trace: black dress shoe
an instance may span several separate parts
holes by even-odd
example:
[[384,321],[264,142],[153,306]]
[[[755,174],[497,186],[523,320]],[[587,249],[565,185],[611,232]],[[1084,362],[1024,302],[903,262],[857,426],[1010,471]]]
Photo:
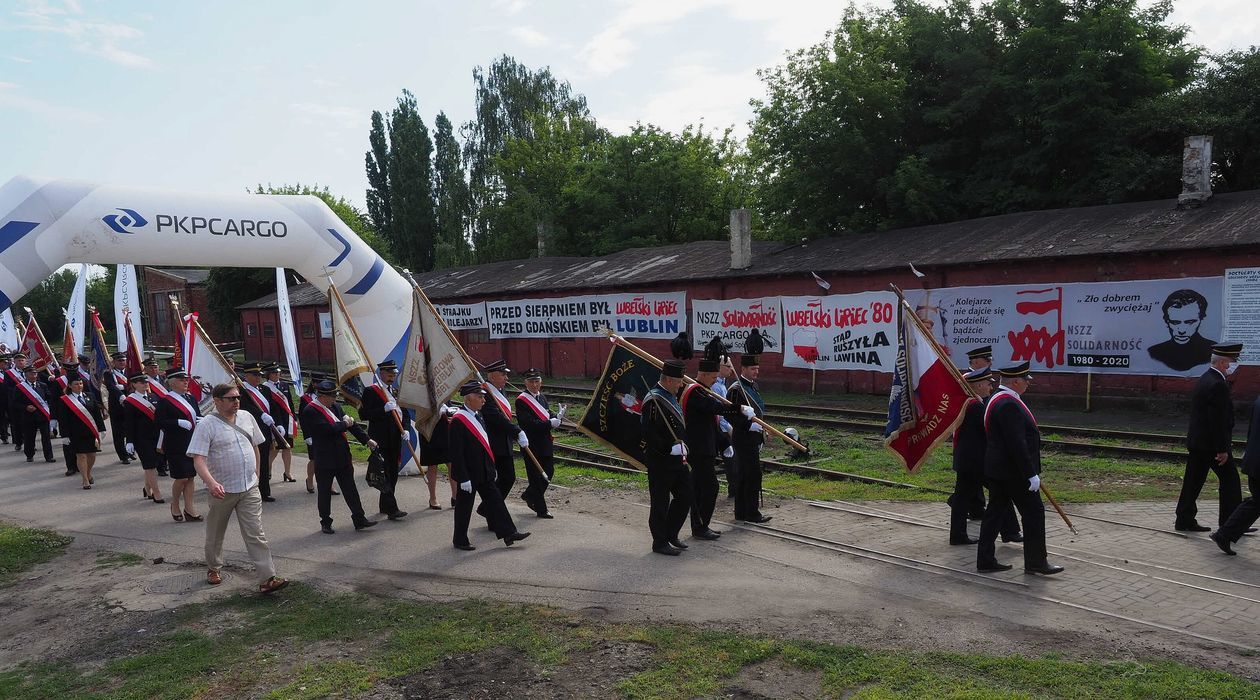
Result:
[[1243,535],[1253,535],[1257,532],[1257,528],[1253,527],[1251,527],[1244,530]]
[[759,515],[753,518],[747,519],[746,518],[746,522],[756,523],[756,524],[769,522],[773,516]]
[[684,550],[688,549],[688,545],[684,543],[677,539],[673,539],[668,543],[673,547],[680,550]]
[[54,458],[47,458],[44,460],[48,463],[55,463],[59,461]]
[[335,530],[333,529],[331,525],[321,525],[321,532],[325,534],[329,534],[330,535],[335,534]]
[[274,502],[277,500],[273,497],[269,496],[264,496],[260,499],[264,502]]
[[376,521],[366,520],[354,523],[354,528],[357,530],[361,530],[373,527],[378,523]]
[[1047,563],[1033,566],[1025,566],[1025,574],[1031,574],[1046,575],[1046,576],[1058,574],[1064,571],[1064,567],[1056,565],[1051,565]]
[[339,491],[335,490],[330,490],[330,495],[334,496],[338,496],[341,495]]
[[34,461],[33,457],[27,457],[26,460],[26,462],[30,463]]
[[652,551],[656,553],[671,556],[679,556],[682,551],[667,544],[666,545],[653,546]]
[[464,551],[473,551],[477,548],[473,545],[469,544],[455,544],[453,548]]
[[509,546],[518,541],[528,538],[532,534],[529,532],[523,532],[517,531],[517,532],[510,534],[503,538],[505,545]]
[[1007,564],[1002,564],[995,561],[977,565],[977,571],[982,572],[989,572],[1006,571],[1012,569],[1014,566]]
[[1212,532],[1209,536],[1224,553],[1230,555],[1236,555],[1236,552],[1233,551],[1231,547],[1231,542],[1224,536],[1219,531]]
[[1024,537],[1021,533],[1017,533],[1009,536],[1003,535],[1001,538],[1002,542],[1007,543],[1013,542],[1017,543],[1021,543],[1025,541]]
[[394,513],[387,516],[389,520],[399,520],[407,516],[409,514],[404,511],[398,511]]
[[706,540],[710,541],[719,539],[721,535],[710,530],[699,532],[693,532],[691,536],[695,539]]
[[1207,532],[1211,531],[1211,528],[1203,526],[1195,522],[1188,524],[1179,524],[1175,525],[1175,530],[1183,532]]
[[543,519],[554,519],[554,516],[548,512],[542,512],[540,513],[536,513],[537,517]]
[[77,472],[73,470],[67,470],[64,475],[65,476],[67,477],[75,475]]
[[979,540],[975,538],[971,538],[970,536],[965,536],[961,538],[950,537],[949,545],[973,545],[977,544]]

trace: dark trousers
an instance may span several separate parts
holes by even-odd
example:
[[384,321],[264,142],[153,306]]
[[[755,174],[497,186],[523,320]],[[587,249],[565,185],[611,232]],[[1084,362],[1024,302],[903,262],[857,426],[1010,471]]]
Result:
[[693,499],[690,473],[685,465],[656,466],[649,464],[647,471],[650,500],[649,525],[654,547],[666,545],[672,540],[676,540],[687,518]]
[[1188,456],[1182,487],[1176,508],[1176,526],[1187,526],[1195,523],[1198,509],[1196,502],[1204,485],[1209,471],[1215,472],[1219,481],[1219,502],[1218,525],[1223,527],[1226,521],[1242,500],[1240,478],[1231,455],[1222,466],[1216,462],[1214,453],[1196,450],[1190,450]]
[[46,460],[50,462],[54,460],[49,421],[44,419],[42,414],[32,414],[40,416],[38,418],[28,417],[23,421],[23,437],[22,442],[24,449],[24,453],[28,460],[33,458],[35,451],[35,438],[37,431],[42,442],[43,453]]
[[1232,542],[1238,541],[1247,529],[1253,526],[1260,517],[1260,502],[1257,498],[1260,494],[1260,478],[1249,474],[1248,481],[1250,496],[1241,502],[1239,506],[1234,509],[1220,529],[1220,534]]
[[733,498],[738,490],[739,471],[737,462],[734,457],[722,457],[724,465],[727,485],[727,494],[728,498]]
[[7,396],[5,397],[0,397],[0,439],[7,444],[10,434],[9,410]]
[[1017,509],[1024,528],[1024,541],[1023,546],[1025,567],[1039,566],[1045,563],[1047,558],[1045,535],[1045,510],[1039,492],[1029,492],[1026,486],[991,480],[988,484],[990,498],[983,517],[977,552],[977,563],[981,565],[995,562],[995,543],[1003,522],[1012,504]]
[[[960,540],[968,538],[967,521],[975,508],[975,492],[980,491],[981,514],[984,510],[983,479],[969,474],[957,473],[954,493],[947,500],[951,510],[950,525],[950,540]],[[1014,506],[1010,505],[1000,525],[1000,535],[1008,539],[1020,532],[1019,524]]]
[[380,490],[379,501],[380,512],[390,515],[400,512],[397,502],[395,492],[401,465],[401,443],[399,438],[390,439],[386,438],[385,442],[378,440],[379,446],[378,450],[384,462],[385,470],[385,480]]
[[66,467],[66,475],[78,473],[77,460],[77,453],[71,443],[67,441],[62,447],[63,457]]
[[692,471],[692,488],[694,500],[690,514],[692,534],[701,534],[707,531],[710,525],[720,487],[715,470],[716,457],[712,456],[688,456]]
[[24,444],[24,431],[25,433],[23,414],[23,408],[15,406],[9,406],[7,420],[11,437],[16,450]]
[[734,503],[735,519],[740,520],[753,520],[758,519],[762,516],[759,509],[762,478],[762,473],[759,455],[759,448],[737,448],[735,450],[736,468],[739,474]]
[[478,509],[486,518],[490,527],[495,533],[497,538],[501,539],[516,532],[516,528],[495,482],[486,481],[473,486],[473,492],[466,492],[459,488],[455,501],[453,545],[469,545],[468,529],[476,496],[481,495],[481,505]]
[[522,493],[522,498],[533,511],[540,514],[549,512],[545,499],[545,493],[549,485],[549,480],[554,474],[554,459],[553,455],[542,454],[535,450],[535,455],[547,476],[546,480],[539,474],[536,467],[526,459],[526,472],[528,480],[528,486]]
[[502,499],[506,499],[516,481],[516,477],[513,456],[509,453],[505,455],[495,455],[495,459],[496,477],[495,484]]
[[120,461],[131,459],[125,448],[127,440],[122,424],[123,420],[121,407],[119,407],[110,415],[111,431],[113,434],[113,443],[116,454]]
[[348,465],[339,469],[331,470],[316,468],[315,475],[317,486],[317,504],[321,525],[331,525],[333,521],[331,514],[331,495],[333,480],[337,482],[343,497],[352,514],[352,522],[358,524],[367,521],[355,482],[353,468]]
[[[270,428],[260,424],[260,428],[268,437],[262,444],[258,445],[260,463],[258,488],[261,497],[268,498],[271,494],[270,482],[271,472],[270,460],[273,447],[273,438],[268,435]],[[357,491],[354,503],[358,503]],[[329,483],[331,487],[331,477]]]

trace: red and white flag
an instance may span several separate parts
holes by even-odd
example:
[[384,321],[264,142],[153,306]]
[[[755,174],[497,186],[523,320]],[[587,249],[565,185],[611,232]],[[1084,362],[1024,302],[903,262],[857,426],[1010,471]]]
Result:
[[230,383],[236,381],[236,376],[229,368],[221,353],[204,331],[199,322],[197,313],[189,313],[183,319],[183,364],[190,377],[189,390],[199,404],[203,404],[203,411],[207,406],[210,397],[202,391],[202,384],[213,386],[222,383]]
[[944,441],[954,430],[963,417],[967,406],[974,396],[958,371],[943,354],[940,348],[905,301],[899,301],[899,348],[889,409],[889,421],[884,445],[895,454],[910,473],[916,472],[937,445]]
[[30,307],[24,307],[28,315],[29,322],[26,327],[21,340],[22,348],[28,357],[28,364],[38,369],[48,367],[57,368],[59,364],[55,354],[45,337]]

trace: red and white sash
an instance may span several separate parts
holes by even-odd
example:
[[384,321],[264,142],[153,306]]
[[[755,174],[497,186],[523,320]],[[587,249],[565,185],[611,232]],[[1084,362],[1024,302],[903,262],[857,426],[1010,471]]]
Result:
[[66,394],[61,397],[62,400],[70,409],[91,431],[95,439],[99,440],[100,435],[94,421],[87,410],[74,394]]
[[116,388],[119,390],[125,391],[128,385],[127,376],[122,371],[115,369],[111,371]]
[[[683,392],[680,400],[680,404],[685,415],[687,404],[689,399],[693,392],[698,390],[702,386],[698,381],[687,386]],[[714,415],[714,423],[720,427],[721,423],[721,419],[720,416]]]
[[[378,384],[372,384],[369,388],[375,391],[380,397],[384,403],[388,403],[394,400],[390,393],[385,388]],[[401,422],[402,414],[401,409],[397,408],[391,411],[398,416]]]
[[1036,419],[1018,394],[1012,390],[1008,389],[1004,389],[994,394],[985,408],[984,419],[984,425],[987,433],[989,429],[989,419],[994,406],[1000,401],[1014,400],[1033,423],[1034,427],[1037,427]]
[[510,404],[497,388],[488,382],[483,385],[508,419],[514,418],[514,413]]
[[168,400],[173,405],[184,414],[187,420],[195,426],[197,419],[196,413],[192,407],[183,396],[175,392],[169,391],[163,398]]
[[270,411],[269,403],[265,396],[256,388],[248,384],[244,384],[243,387],[247,392],[256,406],[263,413],[267,415]]
[[265,382],[263,386],[267,386],[275,401],[283,410],[287,415],[287,426],[290,436],[294,433],[294,429],[296,425],[294,415],[289,405],[286,395],[270,382]]
[[460,422],[476,437],[483,447],[492,463],[495,458],[485,429],[476,418],[474,414],[465,409],[459,409],[452,419]]
[[150,388],[153,393],[159,397],[159,399],[164,398],[171,393],[161,382],[159,378],[155,376],[150,376],[149,379]]
[[134,392],[126,397],[124,401],[143,413],[152,421],[155,416],[155,407],[144,395]]
[[550,413],[538,402],[536,398],[527,392],[521,392],[517,399],[524,401],[542,421],[550,421]]
[[35,391],[33,387],[25,382],[19,382],[18,389],[22,391],[27,398],[29,402],[42,412],[46,420],[51,420],[50,409],[46,401]]
[[63,375],[53,378],[53,381],[60,387],[63,392],[67,389],[69,381],[69,377]]
[[[330,409],[318,401],[312,401],[310,404],[328,420],[330,424],[336,424],[342,422]],[[348,442],[345,431],[335,433],[339,438]]]
[[20,386],[24,381],[22,373],[15,369],[12,368],[4,370],[4,374],[15,384]]

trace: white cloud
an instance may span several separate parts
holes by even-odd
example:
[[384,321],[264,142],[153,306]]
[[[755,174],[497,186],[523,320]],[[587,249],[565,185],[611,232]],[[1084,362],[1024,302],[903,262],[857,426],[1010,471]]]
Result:
[[[353,129],[363,129],[368,122],[368,114],[362,109],[348,107],[307,102],[290,104],[290,110],[301,118],[303,122],[329,128],[346,130]],[[342,138],[339,134],[338,139]]]
[[18,29],[42,32],[64,36],[71,42],[76,50],[126,67],[145,68],[154,65],[150,59],[131,49],[143,36],[143,31],[126,24],[89,18],[79,19],[83,14],[82,8],[76,0],[65,0],[59,5],[46,0],[27,0],[22,8],[11,13],[23,22]]
[[509,30],[509,34],[525,45],[532,47],[542,46],[550,43],[550,39],[545,35],[531,26],[524,25],[515,27]]
[[12,83],[0,82],[0,106],[6,106],[55,121],[75,123],[85,125],[94,125],[103,121],[101,116],[97,113],[51,103],[22,93],[17,84]]
[[518,14],[527,8],[531,4],[529,0],[496,0],[494,6],[497,12],[510,16]]

